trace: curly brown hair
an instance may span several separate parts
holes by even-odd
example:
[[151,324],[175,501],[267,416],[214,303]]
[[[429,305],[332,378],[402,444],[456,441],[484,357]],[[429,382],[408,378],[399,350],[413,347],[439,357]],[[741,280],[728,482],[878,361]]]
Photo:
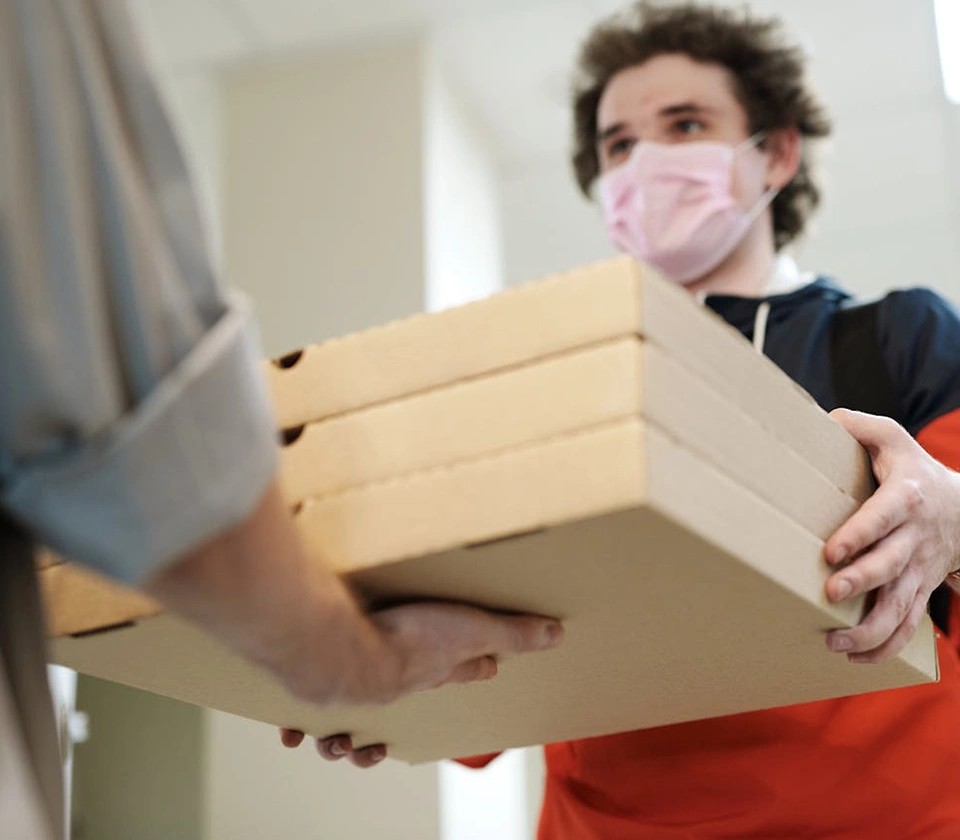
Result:
[[[747,9],[726,9],[689,2],[666,5],[642,0],[631,9],[596,26],[583,45],[578,62],[578,77],[574,90],[574,148],[572,161],[578,184],[587,197],[600,172],[597,144],[597,110],[607,84],[620,72],[662,54],[683,54],[697,61],[726,67],[734,81],[734,90],[747,115],[752,133],[796,127],[804,140],[828,137],[832,127],[827,113],[808,88],[805,79],[805,56],[799,48],[786,43],[779,20],[753,17]],[[799,169],[794,179],[776,197],[772,206],[776,248],[781,248],[800,236],[812,211],[820,204],[821,191],[813,176],[809,150],[804,143]]]

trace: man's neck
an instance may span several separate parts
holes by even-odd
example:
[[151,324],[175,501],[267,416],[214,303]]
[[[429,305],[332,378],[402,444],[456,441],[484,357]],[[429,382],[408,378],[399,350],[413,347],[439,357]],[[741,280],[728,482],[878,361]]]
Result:
[[773,240],[772,225],[766,225],[761,218],[740,245],[717,269],[700,279],[686,286],[687,291],[694,295],[719,294],[746,297],[761,297],[765,294],[775,269],[777,259]]

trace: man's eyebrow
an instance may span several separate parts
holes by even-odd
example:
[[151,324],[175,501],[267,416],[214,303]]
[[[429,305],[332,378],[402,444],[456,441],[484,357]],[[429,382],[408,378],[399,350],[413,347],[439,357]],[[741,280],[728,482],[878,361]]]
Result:
[[601,143],[613,136],[623,131],[627,128],[626,123],[621,122],[613,125],[599,132],[596,139],[596,143]]
[[713,109],[691,102],[683,102],[660,109],[659,116],[664,117],[669,117],[713,113]]
[[[690,101],[664,107],[659,111],[658,116],[665,117],[685,116],[716,113],[714,109]],[[627,123],[620,122],[598,131],[595,141],[599,144],[627,129]]]

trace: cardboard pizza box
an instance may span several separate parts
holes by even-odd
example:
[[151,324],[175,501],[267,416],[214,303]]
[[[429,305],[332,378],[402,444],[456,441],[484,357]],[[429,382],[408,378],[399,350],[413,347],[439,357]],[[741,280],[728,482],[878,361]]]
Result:
[[824,632],[859,621],[865,600],[838,607],[824,600],[823,541],[641,417],[632,418],[458,464],[389,480],[307,502],[297,517],[306,539],[374,605],[423,596],[467,601],[497,609],[555,615],[565,621],[567,639],[558,651],[504,659],[499,678],[488,684],[442,688],[380,708],[316,708],[293,700],[269,675],[239,659],[188,624],[113,589],[103,598],[87,574],[64,564],[40,572],[52,621],[53,662],[186,701],[315,734],[354,733],[358,743],[387,742],[394,757],[416,762],[641,728],[933,681],[939,676],[932,624],[927,620],[898,659],[877,667],[856,666],[824,647]]
[[698,304],[689,294],[632,259],[623,257],[508,290],[480,301],[438,313],[423,314],[305,348],[265,367],[281,429],[297,431],[310,423],[524,365],[624,336],[640,336],[707,382],[854,498],[865,498],[873,489],[873,478],[863,450],[838,425],[824,423],[824,413],[813,399],[716,315]]

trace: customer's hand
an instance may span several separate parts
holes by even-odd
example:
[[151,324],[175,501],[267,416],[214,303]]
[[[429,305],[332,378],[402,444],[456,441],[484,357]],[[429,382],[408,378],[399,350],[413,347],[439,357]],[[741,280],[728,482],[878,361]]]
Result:
[[562,639],[562,628],[558,621],[539,617],[502,615],[467,606],[442,603],[415,603],[374,613],[366,619],[369,630],[364,641],[366,650],[358,650],[353,659],[355,664],[335,699],[345,703],[389,702],[405,694],[436,688],[449,683],[465,683],[493,678],[497,672],[497,657],[504,654],[518,654],[545,650],[555,647]]
[[[522,653],[552,648],[561,641],[563,627],[557,622],[540,618],[499,616],[468,607],[439,604],[415,604],[382,611],[371,616],[371,622],[380,635],[385,666],[360,668],[360,673],[385,675],[386,681],[379,690],[366,689],[357,699],[369,699],[371,693],[381,700],[450,683],[461,683],[492,679],[497,673],[497,655]],[[336,735],[316,740],[318,753],[331,762],[347,757],[357,767],[368,768],[381,762],[387,755],[386,745],[378,744],[355,749],[350,735]],[[282,743],[288,747],[298,747],[304,739],[303,732],[286,729],[280,731]]]
[[[316,747],[319,754],[327,761],[338,761],[345,759],[357,767],[364,769],[369,769],[381,763],[387,756],[387,747],[382,744],[368,746],[356,749],[349,734],[316,739]],[[302,743],[305,737],[303,733],[295,730],[281,729],[281,743],[288,748],[296,748]]]
[[950,572],[960,567],[960,476],[933,459],[893,420],[839,409],[830,415],[867,449],[880,488],[827,542],[825,556],[830,565],[850,564],[830,576],[825,588],[829,600],[839,602],[876,590],[876,600],[868,615],[855,628],[832,631],[826,639],[831,650],[847,654],[856,662],[881,662],[896,656],[912,638],[921,621],[931,594]]

